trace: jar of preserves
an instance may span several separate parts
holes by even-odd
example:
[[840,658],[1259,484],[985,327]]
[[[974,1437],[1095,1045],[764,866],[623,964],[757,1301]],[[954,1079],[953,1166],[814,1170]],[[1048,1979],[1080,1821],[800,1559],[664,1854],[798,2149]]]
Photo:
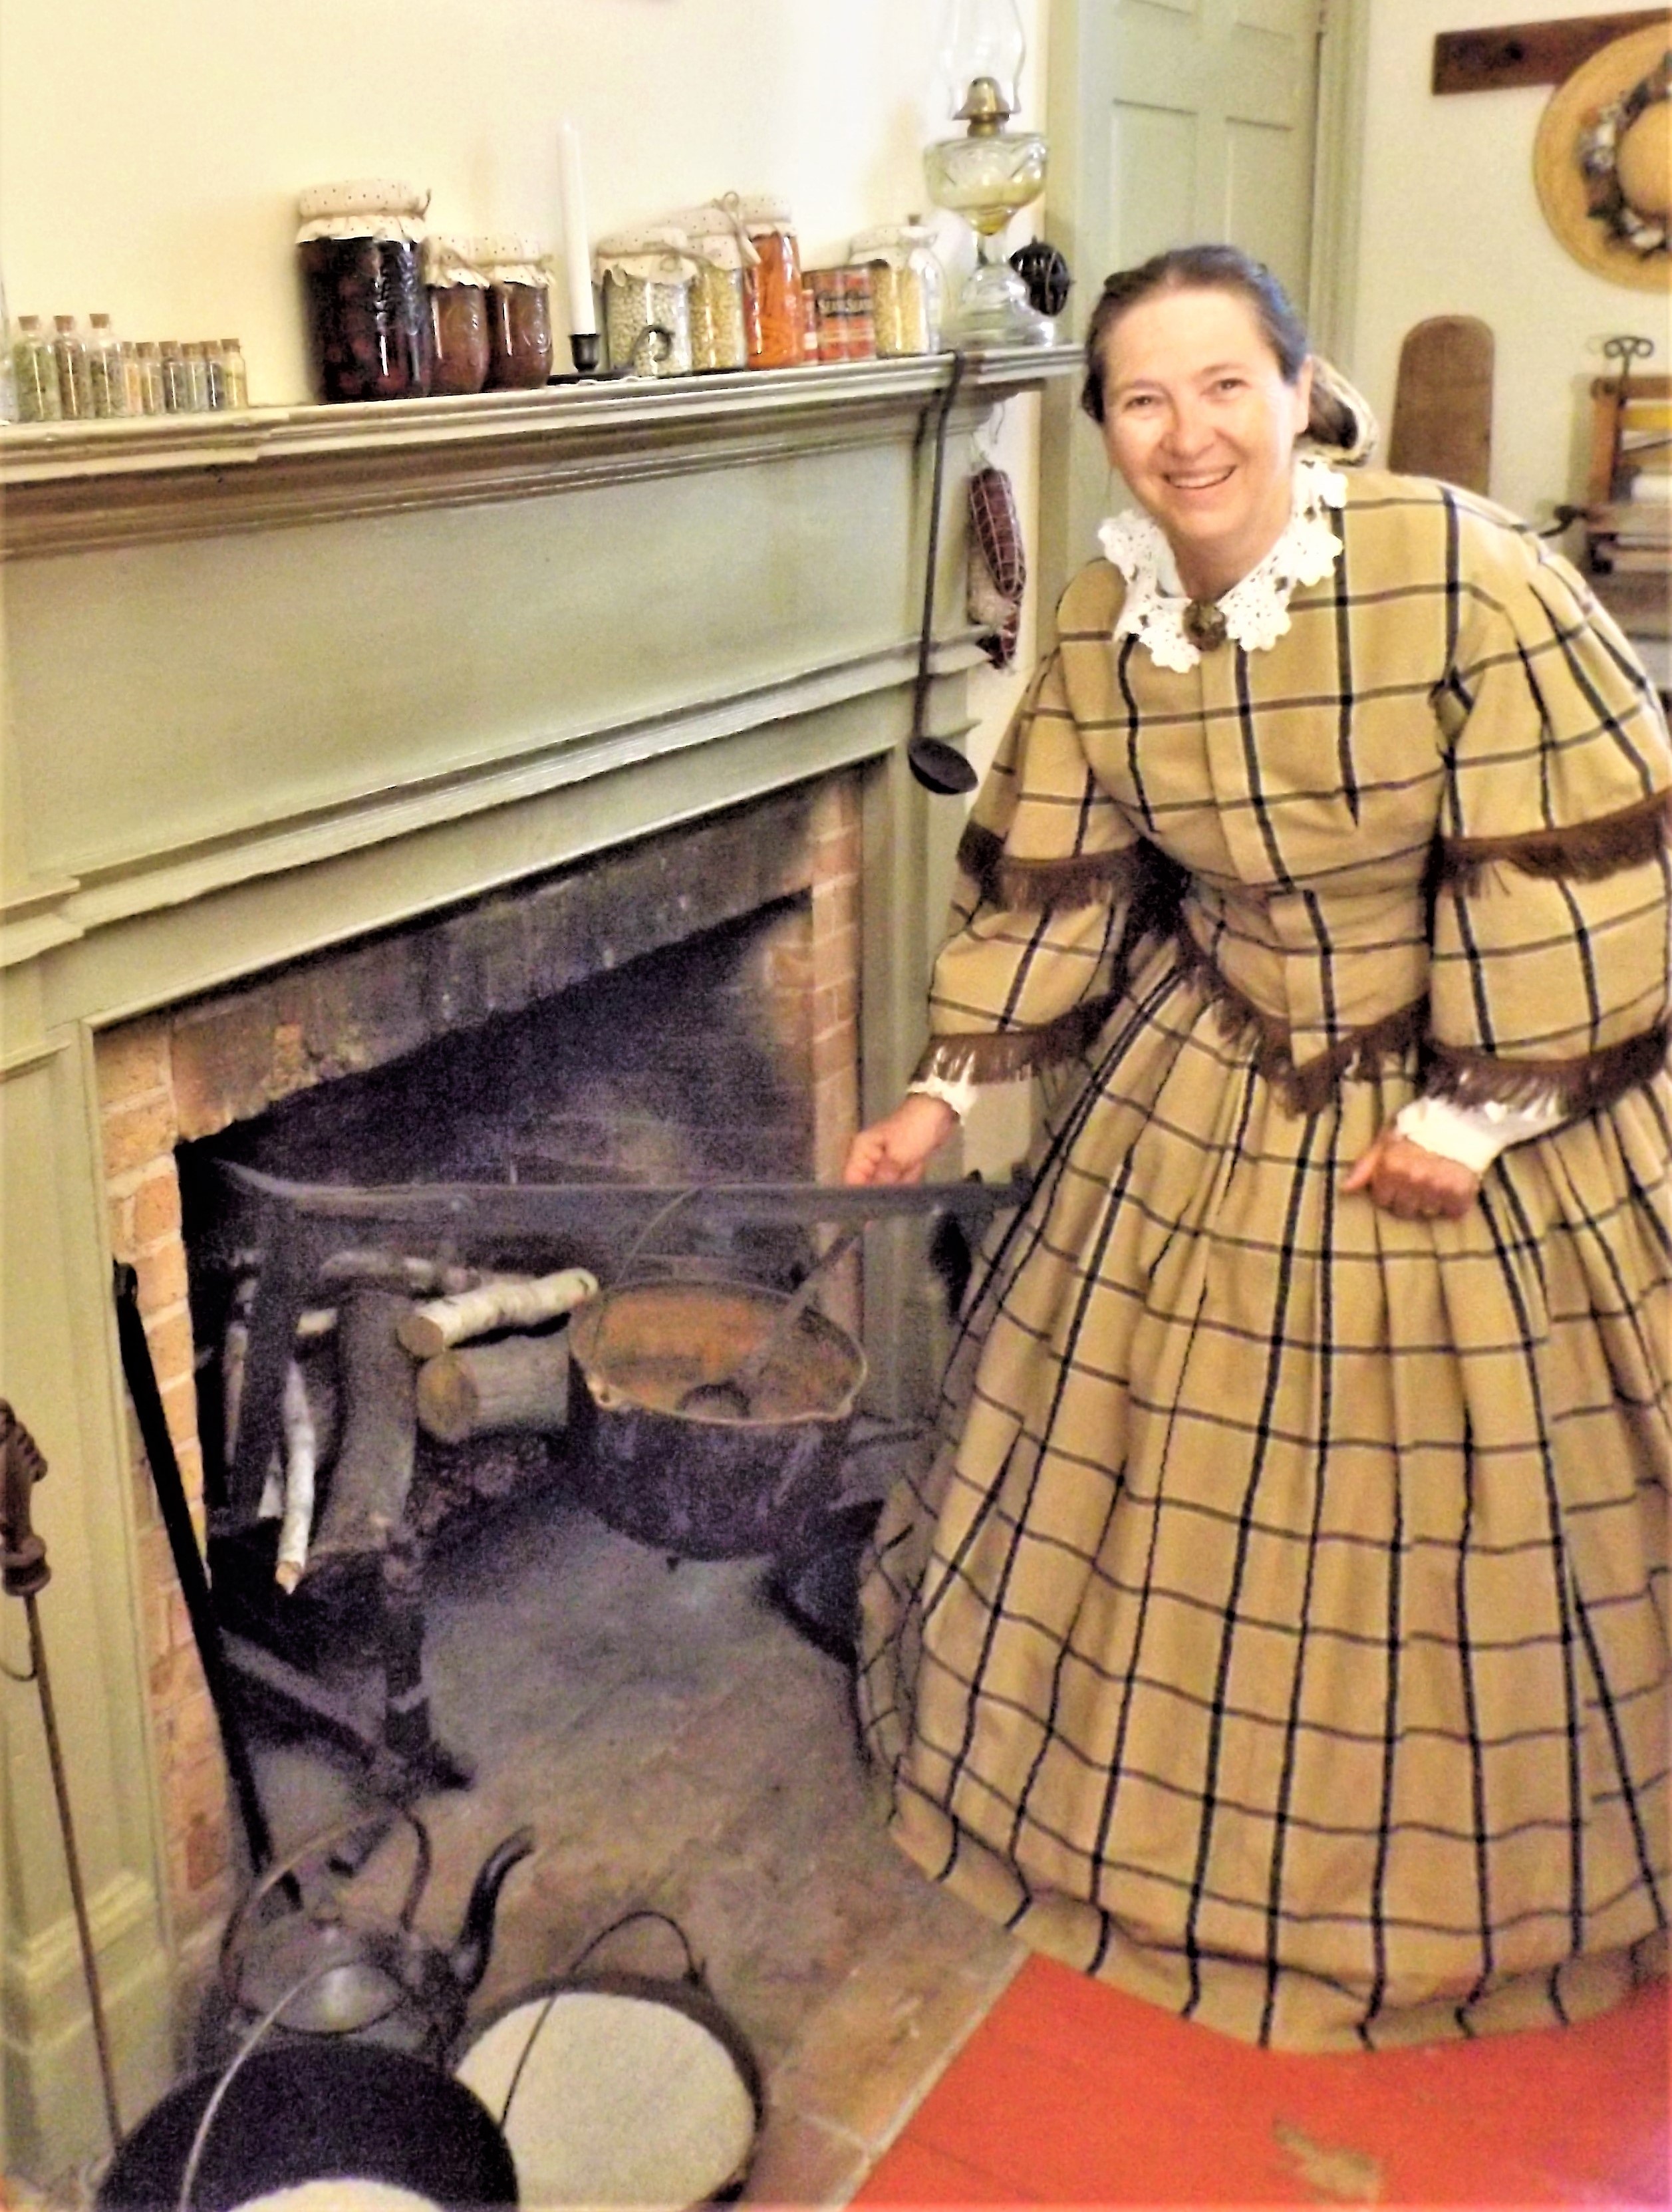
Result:
[[720,204],[738,216],[758,257],[747,279],[745,301],[750,368],[766,369],[800,365],[805,358],[805,310],[798,244],[788,205],[769,196],[729,195]]
[[424,397],[430,386],[429,331],[420,260],[428,193],[392,180],[369,180],[316,187],[300,196],[297,242],[306,285],[312,347],[321,398],[330,403]]
[[850,263],[869,269],[872,283],[873,325],[877,354],[887,357],[940,351],[944,278],[934,249],[934,234],[928,227],[909,224],[871,229],[854,237],[850,248]]
[[662,377],[692,374],[691,295],[699,266],[683,228],[661,225],[620,234],[598,244],[594,264],[603,295],[605,339],[611,367],[628,375]]
[[489,343],[489,389],[540,388],[550,381],[553,363],[553,339],[548,271],[538,244],[525,236],[479,238],[472,242],[477,264],[487,277]]
[[759,258],[745,229],[721,206],[712,204],[686,211],[673,219],[672,226],[685,232],[696,267],[690,295],[692,366],[696,373],[738,371],[749,366],[745,279]]
[[488,382],[491,364],[489,278],[479,258],[480,240],[433,235],[424,241],[423,264],[428,293],[431,336],[431,392],[436,396],[480,392]]

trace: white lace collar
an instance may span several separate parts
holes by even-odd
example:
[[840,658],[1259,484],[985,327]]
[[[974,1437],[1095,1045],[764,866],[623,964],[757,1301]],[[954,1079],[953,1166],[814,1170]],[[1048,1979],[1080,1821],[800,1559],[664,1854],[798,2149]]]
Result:
[[[1296,456],[1292,513],[1281,535],[1264,558],[1216,603],[1229,641],[1249,651],[1268,649],[1291,629],[1288,601],[1296,586],[1323,581],[1343,549],[1324,512],[1346,503],[1347,484],[1341,472],[1315,455]],[[1186,609],[1193,604],[1178,575],[1171,550],[1158,522],[1139,510],[1130,510],[1104,523],[1098,538],[1104,555],[1126,579],[1129,587],[1112,636],[1137,635],[1158,666],[1186,674],[1198,664],[1202,653],[1183,628]]]

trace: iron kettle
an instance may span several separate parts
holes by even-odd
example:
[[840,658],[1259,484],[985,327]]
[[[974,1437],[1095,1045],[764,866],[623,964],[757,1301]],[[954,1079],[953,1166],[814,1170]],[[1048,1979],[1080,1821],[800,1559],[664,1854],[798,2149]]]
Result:
[[[434,1863],[429,1831],[410,1808],[389,1807],[381,1814],[363,1813],[307,1843],[264,1874],[227,1925],[220,1952],[220,1985],[235,2033],[269,2018],[277,2032],[316,2037],[351,2036],[438,2059],[464,2026],[468,2001],[487,1972],[501,1888],[510,1871],[536,1848],[532,1828],[520,1827],[498,1844],[478,1869],[458,1936],[445,1946],[419,1933],[413,1923]],[[356,1909],[333,1859],[380,1818],[404,1824],[413,1840],[413,1864],[404,1897],[392,1922]]]

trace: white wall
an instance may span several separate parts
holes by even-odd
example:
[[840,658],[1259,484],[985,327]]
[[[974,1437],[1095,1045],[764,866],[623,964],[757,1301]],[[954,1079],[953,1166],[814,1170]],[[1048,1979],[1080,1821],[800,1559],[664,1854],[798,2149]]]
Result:
[[1570,256],[1544,221],[1532,180],[1535,137],[1551,87],[1434,96],[1429,89],[1436,33],[1498,22],[1617,13],[1616,0],[1517,0],[1495,10],[1476,0],[1372,0],[1357,325],[1350,361],[1357,380],[1389,426],[1400,343],[1411,325],[1436,313],[1474,313],[1492,326],[1497,343],[1492,494],[1506,506],[1536,520],[1582,488],[1589,379],[1606,368],[1596,349],[1602,337],[1626,330],[1655,337],[1662,370],[1672,349],[1666,295],[1632,289],[1594,275]]
[[[924,208],[921,146],[946,128],[933,99],[940,0],[159,0],[144,8],[99,0],[0,0],[0,247],[11,313],[105,310],[133,337],[241,337],[256,403],[293,403],[308,393],[293,240],[297,190],[339,178],[392,175],[431,187],[434,228],[527,230],[555,246],[559,234],[552,124],[564,112],[580,126],[594,234],[732,189],[787,194],[810,263],[842,253],[851,231]],[[1029,69],[1029,106],[1043,113],[1043,71]],[[1043,20],[1046,0],[1022,0],[1024,21]]]

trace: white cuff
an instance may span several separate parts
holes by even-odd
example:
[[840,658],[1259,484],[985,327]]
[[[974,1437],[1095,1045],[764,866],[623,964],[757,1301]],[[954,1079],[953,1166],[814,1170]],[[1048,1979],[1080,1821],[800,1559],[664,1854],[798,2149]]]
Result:
[[952,1109],[961,1122],[966,1119],[976,1098],[979,1085],[972,1077],[945,1078],[927,1074],[915,1079],[907,1085],[907,1094],[920,1093],[938,1098]]
[[1569,1118],[1553,1097],[1529,1107],[1511,1107],[1493,1100],[1469,1108],[1444,1099],[1425,1096],[1410,1103],[1395,1115],[1395,1128],[1426,1151],[1463,1165],[1480,1176],[1507,1147],[1544,1133]]

